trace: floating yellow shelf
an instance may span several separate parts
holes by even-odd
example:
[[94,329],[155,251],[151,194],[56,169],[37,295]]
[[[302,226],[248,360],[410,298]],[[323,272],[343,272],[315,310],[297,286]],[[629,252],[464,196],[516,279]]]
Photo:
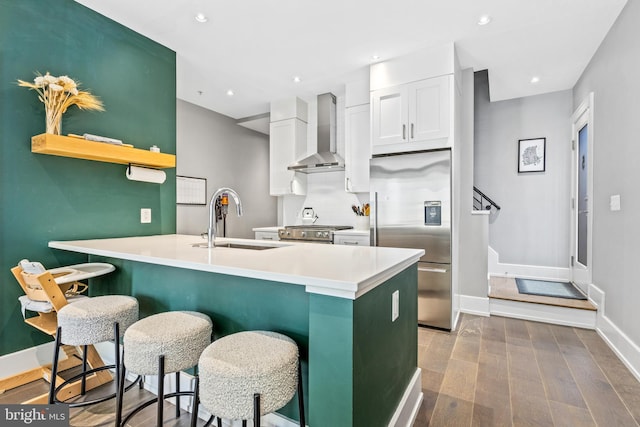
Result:
[[174,168],[176,164],[176,158],[174,154],[158,153],[145,150],[104,143],[90,141],[78,138],[49,134],[41,134],[32,137],[32,153],[46,154],[104,162],[123,164],[130,164],[155,168]]

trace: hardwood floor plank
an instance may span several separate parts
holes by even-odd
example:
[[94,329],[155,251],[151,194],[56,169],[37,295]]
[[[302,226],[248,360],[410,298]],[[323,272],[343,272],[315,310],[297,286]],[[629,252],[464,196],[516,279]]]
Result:
[[490,340],[498,342],[505,342],[506,336],[505,322],[505,318],[497,316],[492,316],[483,318],[482,335],[484,339]]
[[586,348],[581,354],[575,351],[565,355],[570,369],[578,385],[596,423],[600,425],[630,426],[637,425],[636,421],[618,395]]
[[533,348],[538,351],[558,352],[559,351],[556,339],[551,330],[550,325],[536,322],[527,322],[527,329],[531,338],[531,343]]
[[481,338],[478,334],[478,336],[459,336],[455,344],[454,348],[452,352],[451,358],[454,359],[475,363],[479,362],[478,361],[480,350],[480,342]]
[[437,427],[449,427],[460,427],[471,426],[471,422],[473,414],[473,402],[459,399],[441,393],[438,397],[431,419],[430,426]]
[[476,390],[474,398],[474,405],[472,417],[472,426],[500,426],[511,425],[512,416],[511,411],[509,378],[507,358],[506,357],[506,349],[504,357],[489,353],[481,352],[479,357],[478,372],[476,383]]
[[528,426],[542,426],[546,427],[553,426],[553,419],[552,419],[548,401],[545,399],[526,394],[512,393],[511,399],[513,412],[512,423],[513,427]]
[[638,424],[640,425],[640,382],[636,379],[622,362],[598,335],[596,331],[588,330],[576,329],[576,333],[589,351],[591,355],[594,359],[624,403]]
[[594,422],[588,409],[578,408],[558,402],[549,401],[554,427],[585,427],[596,426],[595,422]]
[[425,367],[422,367],[422,389],[432,391],[438,393],[440,392],[441,386],[444,378],[444,374],[439,372],[433,371]]
[[427,348],[427,353],[424,360],[425,366],[429,366],[429,369],[444,374],[447,368],[455,343],[457,336],[454,334],[450,334],[442,332],[435,332],[431,341],[431,342]]
[[519,340],[523,340],[523,342],[530,342],[530,338],[528,330],[526,325],[526,321],[519,319],[504,318],[505,326],[505,333],[506,339],[508,343],[518,343],[518,341],[514,341],[514,339]]
[[490,393],[480,390],[476,390],[472,416],[472,426],[477,427],[484,427],[507,426],[511,425],[512,416],[510,400],[509,394],[500,394]]
[[534,353],[531,347],[516,346],[508,347],[508,359],[509,385],[511,394],[518,393],[524,395],[528,395],[546,400],[546,393]]
[[423,389],[423,401],[413,427],[427,427],[433,424],[430,423],[432,416],[433,412],[439,393],[431,390]]
[[549,400],[564,403],[581,408],[587,408],[581,392],[576,382],[578,380],[571,373],[564,358],[559,353],[555,353],[545,350],[534,350],[543,383]]
[[461,360],[451,359],[448,366],[439,392],[454,398],[472,402],[474,398],[476,383],[478,364]]

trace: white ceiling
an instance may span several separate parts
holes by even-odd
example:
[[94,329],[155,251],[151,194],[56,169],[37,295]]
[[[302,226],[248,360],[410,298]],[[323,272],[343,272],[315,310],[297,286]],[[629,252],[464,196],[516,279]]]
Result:
[[[330,91],[338,95],[344,94],[344,83],[366,73],[374,53],[384,60],[452,41],[456,43],[462,68],[488,69],[492,101],[502,100],[567,89],[574,85],[625,4],[627,0],[271,0],[75,0],[80,3],[176,51],[177,55],[177,97],[234,118],[241,118],[268,112],[270,100],[296,96],[312,101],[317,94]],[[493,22],[484,26],[477,25],[478,17],[489,14]],[[199,11],[208,17],[208,22],[202,24],[193,19]],[[540,76],[540,83],[530,84],[533,75]],[[293,83],[293,76],[301,76],[301,83]],[[226,95],[228,89],[234,90],[233,98]]]

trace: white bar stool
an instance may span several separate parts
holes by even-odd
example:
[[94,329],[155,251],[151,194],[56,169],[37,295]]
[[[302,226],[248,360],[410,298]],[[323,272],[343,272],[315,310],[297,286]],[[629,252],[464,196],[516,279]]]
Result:
[[[218,427],[222,419],[233,420],[242,420],[245,427],[247,420],[252,419],[255,427],[260,427],[260,416],[276,411],[286,405],[297,391],[301,427],[305,425],[304,407],[298,348],[295,342],[285,335],[268,331],[247,331],[229,335],[215,341],[204,350],[199,361],[199,399],[203,407],[218,419]],[[197,410],[192,413],[193,420],[197,419]]]
[[[196,366],[201,353],[211,342],[212,330],[212,322],[208,315],[191,311],[174,311],[155,314],[140,320],[129,327],[124,335],[123,365],[120,371],[122,377],[119,382],[119,386],[116,413],[116,426],[125,425],[134,416],[143,409],[157,402],[157,417],[156,422],[159,427],[163,424],[164,398],[176,397],[176,417],[180,417],[180,407],[179,396],[187,395],[195,396],[198,385],[198,378],[196,374],[196,383],[194,391],[179,391],[179,372]],[[131,372],[140,375],[158,375],[158,390],[157,397],[144,402],[135,408],[122,420],[122,413],[124,374],[125,368]],[[164,394],[164,377],[166,373],[176,373],[176,392]],[[197,412],[197,401],[194,397],[194,411]]]
[[[58,324],[56,336],[49,396],[49,404],[66,403],[57,399],[57,394],[67,385],[81,379],[81,395],[85,395],[87,376],[108,369],[115,368],[117,378],[119,378],[120,360],[120,338],[126,329],[138,319],[139,308],[137,299],[131,296],[115,295],[108,295],[81,299],[63,307],[57,312],[57,320]],[[83,353],[82,372],[78,375],[63,382],[56,386],[59,351],[62,345],[83,346]],[[88,346],[107,341],[114,340],[114,347],[115,365],[99,366],[88,370]],[[69,403],[70,407],[85,406],[105,401],[116,396],[116,392],[107,396],[87,401]]]

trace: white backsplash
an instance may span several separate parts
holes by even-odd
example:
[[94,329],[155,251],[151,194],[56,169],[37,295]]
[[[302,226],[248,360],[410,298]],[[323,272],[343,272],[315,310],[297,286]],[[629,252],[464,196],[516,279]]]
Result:
[[302,209],[306,207],[312,207],[318,217],[316,224],[329,225],[348,225],[355,226],[357,217],[350,206],[359,205],[369,202],[369,193],[349,193],[344,190],[344,182],[345,176],[344,172],[325,172],[307,175],[307,196],[283,196],[279,198],[278,209],[278,217],[282,221],[280,225],[302,225]]

